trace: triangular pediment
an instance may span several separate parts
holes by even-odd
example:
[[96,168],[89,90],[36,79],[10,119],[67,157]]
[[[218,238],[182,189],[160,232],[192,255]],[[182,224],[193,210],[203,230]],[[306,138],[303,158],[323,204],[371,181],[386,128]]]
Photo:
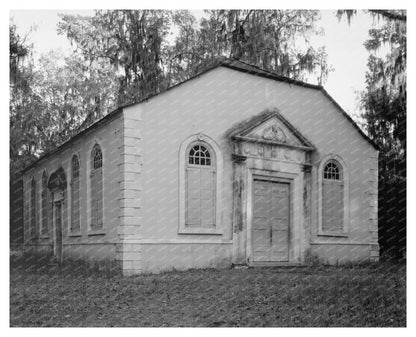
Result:
[[230,138],[237,140],[242,140],[259,142],[301,148],[308,150],[313,150],[314,146],[292,125],[275,109],[271,110],[268,110],[248,120],[241,123],[231,131],[229,133]]

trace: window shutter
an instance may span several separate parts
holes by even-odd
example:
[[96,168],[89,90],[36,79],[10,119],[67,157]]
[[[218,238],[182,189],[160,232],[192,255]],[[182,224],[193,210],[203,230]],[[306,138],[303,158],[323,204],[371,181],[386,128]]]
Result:
[[207,228],[211,228],[215,226],[215,172],[209,170],[205,170],[201,169],[201,189],[200,187],[201,195],[201,226]]
[[44,235],[48,233],[48,223],[47,204],[47,191],[45,188],[42,193],[42,234]]
[[31,203],[30,208],[31,212],[30,217],[30,233],[33,238],[36,234],[36,184],[34,180],[32,180],[31,185]]
[[97,175],[94,173],[92,173],[91,176],[91,197],[90,195],[91,201],[91,227],[95,228],[97,224],[97,192],[96,194],[97,188],[97,178],[96,180]]
[[79,230],[80,228],[80,205],[79,194],[80,196],[79,187],[79,179],[75,178],[72,183],[71,190],[72,194],[71,195],[71,211],[72,209],[71,218],[71,222],[72,224],[71,229],[74,230]]
[[322,204],[323,208],[323,215],[322,230],[325,232],[342,232],[343,230],[344,205],[343,198],[343,183],[335,181],[323,181],[323,190],[322,194],[323,200]]
[[[48,207],[47,205],[48,213],[48,218],[51,219],[51,224],[48,224],[48,226],[52,225],[53,213],[53,194],[49,192],[48,195],[48,203],[47,201]],[[50,229],[48,227],[48,234]]]
[[192,169],[188,168],[186,172],[187,176],[186,197],[186,226],[201,226],[201,201],[200,190],[201,178],[199,169]]
[[74,198],[75,200],[74,208],[75,212],[74,213],[76,222],[75,223],[75,227],[76,229],[80,229],[80,189],[79,184],[80,186],[79,179],[76,179],[75,188]]
[[97,185],[96,191],[97,219],[97,226],[101,228],[102,228],[103,222],[103,182],[102,169],[98,169],[95,175],[96,177],[96,187]]
[[195,169],[187,168],[187,175],[186,206],[186,226],[198,226],[208,228],[215,227],[215,172],[204,169]]

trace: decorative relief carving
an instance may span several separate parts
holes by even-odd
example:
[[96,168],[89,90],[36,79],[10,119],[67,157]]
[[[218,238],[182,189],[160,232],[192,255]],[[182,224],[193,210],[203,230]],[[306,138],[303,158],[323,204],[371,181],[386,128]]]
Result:
[[[305,156],[304,152],[299,150],[288,148],[286,146],[274,145],[258,143],[254,142],[243,142],[239,148],[234,148],[234,154],[244,157],[255,157],[262,158],[265,160],[271,159],[275,160],[279,160],[296,163],[301,163],[305,162]],[[239,161],[239,159],[235,158],[235,161]]]
[[247,157],[239,154],[232,154],[232,160],[236,163],[244,163],[246,161]]
[[292,158],[291,157],[290,150],[286,149],[283,150],[283,155],[284,159],[288,160]]
[[287,137],[283,130],[276,125],[272,125],[266,128],[265,128],[262,134],[262,138],[266,140],[272,140],[284,143],[288,142],[287,141]]

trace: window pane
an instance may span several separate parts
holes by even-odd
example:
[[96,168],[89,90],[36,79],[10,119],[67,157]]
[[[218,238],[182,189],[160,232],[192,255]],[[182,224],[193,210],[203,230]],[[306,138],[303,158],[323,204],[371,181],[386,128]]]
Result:
[[323,175],[324,179],[336,180],[340,180],[341,178],[339,166],[335,162],[331,161],[325,165],[324,171]]
[[101,149],[97,146],[93,151],[93,167],[94,169],[98,169],[102,167],[102,154]]
[[80,208],[79,193],[79,179],[75,179],[73,182],[71,189],[71,229],[74,230],[79,230],[80,228],[80,213],[79,206]]
[[206,166],[210,166],[212,161],[207,159],[211,157],[209,150],[205,147],[206,146],[201,145],[197,145],[193,146],[189,152],[189,164],[196,165]]
[[72,178],[75,179],[79,177],[79,161],[77,156],[75,154],[72,159]]

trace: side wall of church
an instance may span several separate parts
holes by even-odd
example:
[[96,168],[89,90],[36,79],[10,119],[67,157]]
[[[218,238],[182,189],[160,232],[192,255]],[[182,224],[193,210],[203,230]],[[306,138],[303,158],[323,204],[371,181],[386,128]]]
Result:
[[[116,247],[119,240],[117,233],[119,221],[120,178],[121,162],[120,150],[122,143],[121,131],[123,126],[122,116],[120,115],[114,119],[88,132],[78,139],[72,142],[59,151],[38,162],[35,166],[24,174],[24,229],[25,249],[43,253],[52,253],[54,249],[55,229],[53,224],[54,218],[52,211],[52,205],[51,194],[48,192],[47,215],[48,230],[42,234],[40,230],[42,214],[41,205],[41,197],[42,175],[45,170],[49,181],[50,175],[60,167],[64,169],[67,182],[62,207],[63,258],[80,259],[96,261],[114,261],[116,257]],[[103,230],[91,230],[91,207],[90,203],[91,187],[91,151],[97,143],[101,148],[103,159]],[[74,155],[78,156],[80,166],[79,170],[80,202],[80,230],[75,232],[71,231],[71,160]],[[37,235],[33,238],[30,233],[30,194],[32,177],[36,182],[36,219]]]

